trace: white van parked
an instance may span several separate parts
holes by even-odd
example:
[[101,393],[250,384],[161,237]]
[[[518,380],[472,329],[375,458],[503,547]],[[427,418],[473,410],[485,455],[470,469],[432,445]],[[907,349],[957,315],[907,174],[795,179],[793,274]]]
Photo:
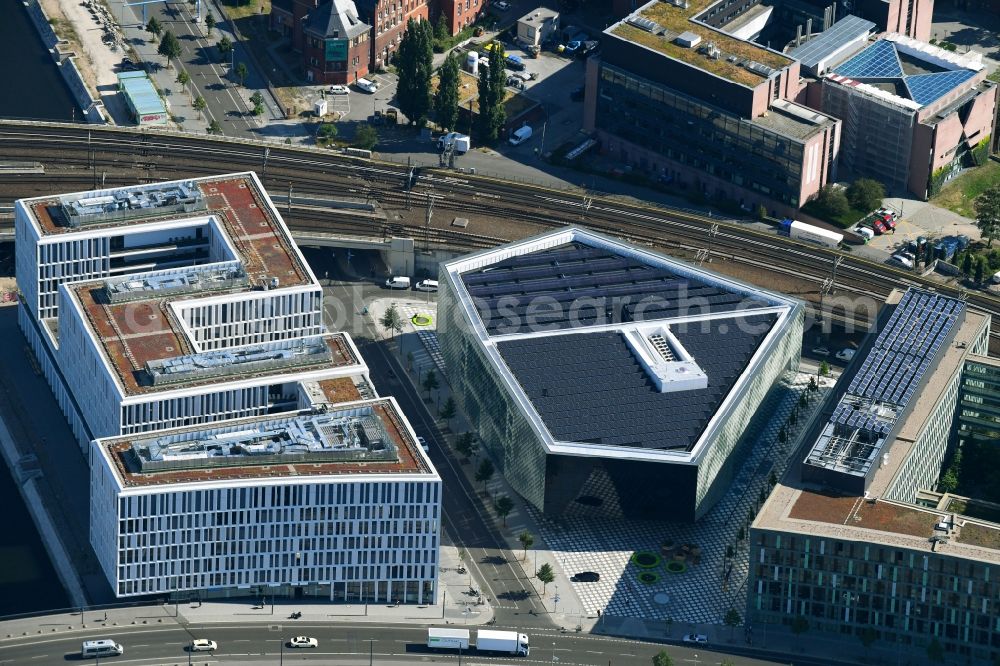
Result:
[[532,127],[525,125],[512,133],[509,139],[509,143],[516,146],[528,140],[532,136],[533,132]]
[[378,89],[378,84],[375,82],[364,78],[360,78],[355,81],[355,86],[362,91],[370,94],[374,94]]
[[82,643],[81,658],[119,656],[124,653],[123,646],[110,639],[88,640]]
[[411,278],[404,276],[392,276],[386,280],[385,287],[391,289],[409,289],[411,286]]

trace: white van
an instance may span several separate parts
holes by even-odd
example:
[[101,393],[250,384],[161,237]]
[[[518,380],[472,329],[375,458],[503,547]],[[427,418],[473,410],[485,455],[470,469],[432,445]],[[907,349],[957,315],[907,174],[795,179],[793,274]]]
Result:
[[362,91],[370,94],[374,94],[378,89],[378,84],[375,82],[364,78],[360,78],[355,81],[355,86]]
[[119,656],[124,653],[123,646],[110,639],[100,639],[98,640],[90,640],[82,642],[81,657],[84,658],[96,657]]
[[525,125],[513,132],[509,139],[509,143],[516,146],[528,140],[532,136],[533,132],[531,126]]
[[385,287],[391,289],[409,289],[411,285],[411,278],[404,276],[392,276],[386,280]]

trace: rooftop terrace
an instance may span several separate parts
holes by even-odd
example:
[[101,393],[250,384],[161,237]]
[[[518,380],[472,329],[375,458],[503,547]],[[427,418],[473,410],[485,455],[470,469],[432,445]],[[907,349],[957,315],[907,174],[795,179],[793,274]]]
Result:
[[[715,3],[711,0],[681,0],[683,4],[657,1],[648,4],[605,31],[626,40],[637,43],[736,83],[752,87],[767,79],[772,72],[792,64],[793,60],[781,54],[748,41],[736,38],[692,19]],[[700,38],[700,42],[692,47],[683,46],[673,41],[685,32]],[[717,53],[709,48],[710,43],[717,49]]]
[[123,488],[190,483],[305,476],[376,474],[433,474],[432,469],[405,426],[405,419],[393,402],[386,398],[340,406],[333,405],[324,410],[288,413],[230,421],[213,427],[200,426],[101,440],[102,453],[108,457]]

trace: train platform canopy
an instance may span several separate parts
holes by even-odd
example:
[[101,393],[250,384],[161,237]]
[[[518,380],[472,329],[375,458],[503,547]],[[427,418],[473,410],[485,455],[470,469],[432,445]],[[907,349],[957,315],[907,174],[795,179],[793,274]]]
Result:
[[123,94],[133,119],[140,125],[163,125],[167,123],[168,115],[165,105],[162,99],[146,73],[141,71],[125,72],[117,74],[119,89]]

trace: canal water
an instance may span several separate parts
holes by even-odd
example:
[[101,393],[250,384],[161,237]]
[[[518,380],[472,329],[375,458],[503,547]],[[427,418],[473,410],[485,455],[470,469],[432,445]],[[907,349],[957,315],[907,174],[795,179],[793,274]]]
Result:
[[69,601],[52,566],[33,522],[5,463],[0,459],[0,504],[3,508],[4,529],[0,531],[0,616],[55,609],[68,608]]
[[21,0],[0,0],[0,68],[2,68],[3,80],[0,84],[0,118],[43,120],[70,122],[75,118],[78,123],[82,120],[82,114],[50,55],[46,49]]

